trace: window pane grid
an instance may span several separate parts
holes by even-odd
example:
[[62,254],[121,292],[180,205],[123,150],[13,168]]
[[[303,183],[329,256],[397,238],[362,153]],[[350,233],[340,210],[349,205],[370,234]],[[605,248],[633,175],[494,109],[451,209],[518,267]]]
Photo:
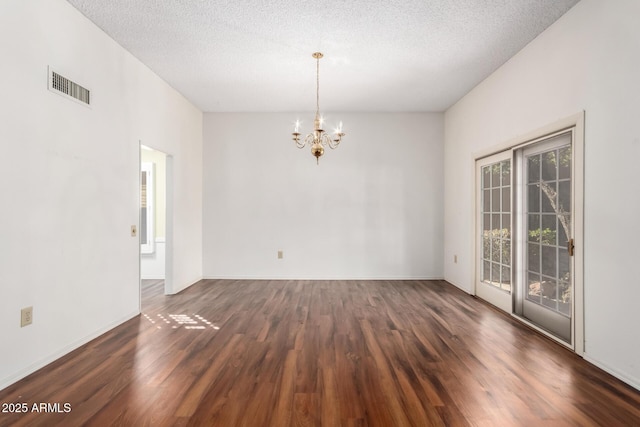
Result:
[[508,292],[511,291],[511,178],[511,164],[510,160],[506,160],[482,167],[482,198],[481,205],[483,209],[481,216],[482,220],[482,272],[481,276],[483,282]]
[[528,233],[527,266],[528,287],[527,299],[570,317],[571,298],[569,261],[566,242],[570,226],[570,167],[570,146],[527,157],[527,191],[526,200],[527,204],[526,227]]

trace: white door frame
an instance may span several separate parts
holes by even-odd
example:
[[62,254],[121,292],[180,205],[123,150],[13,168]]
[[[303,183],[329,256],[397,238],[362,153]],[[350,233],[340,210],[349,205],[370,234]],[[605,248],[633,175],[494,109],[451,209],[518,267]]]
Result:
[[[473,177],[473,210],[473,247],[474,261],[471,266],[475,284],[477,281],[477,263],[480,255],[477,243],[479,232],[476,208],[476,194],[478,186],[476,175],[476,162],[491,155],[510,150],[512,160],[514,151],[518,149],[560,132],[572,129],[574,139],[572,167],[573,172],[572,195],[574,202],[573,208],[574,234],[574,286],[572,320],[572,341],[570,345],[518,316],[513,315],[513,309],[505,310],[511,315],[559,343],[570,348],[577,354],[582,356],[584,352],[585,333],[584,328],[584,130],[585,114],[584,111],[565,118],[518,137],[484,150],[474,153],[472,157]],[[517,203],[513,199],[511,203]],[[476,290],[474,285],[474,295]]]

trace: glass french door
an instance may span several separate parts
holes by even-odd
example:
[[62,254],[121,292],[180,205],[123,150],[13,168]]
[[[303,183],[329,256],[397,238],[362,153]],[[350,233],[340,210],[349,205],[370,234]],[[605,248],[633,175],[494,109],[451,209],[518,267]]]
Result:
[[573,253],[572,200],[572,133],[567,132],[522,148],[516,151],[517,166],[521,170],[518,191],[523,196],[519,198],[519,238],[521,242],[520,262],[522,266],[518,287],[515,294],[515,313],[534,323],[567,343],[571,343],[571,329],[573,292],[572,257]]
[[476,161],[476,269],[475,292],[477,296],[535,326],[568,345],[572,345],[574,305],[573,212],[574,208],[573,131],[567,130]]
[[511,212],[512,208],[511,197],[512,191],[511,150],[477,161],[476,166],[476,174],[480,189],[476,192],[477,220],[476,229],[480,231],[480,235],[476,243],[476,253],[480,256],[476,265],[476,295],[506,311],[511,312],[512,308],[511,286],[512,280],[512,232]]

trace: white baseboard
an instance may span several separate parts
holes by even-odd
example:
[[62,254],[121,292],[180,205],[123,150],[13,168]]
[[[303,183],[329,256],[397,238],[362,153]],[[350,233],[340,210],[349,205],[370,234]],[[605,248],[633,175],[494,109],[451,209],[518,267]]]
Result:
[[640,391],[640,380],[624,373],[616,369],[611,368],[608,365],[590,357],[588,354],[584,353],[583,358],[590,363],[601,369],[622,381],[632,387]]
[[460,285],[450,280],[446,279],[441,279],[462,291],[467,294],[472,296],[475,295],[474,293],[467,288]]
[[128,315],[82,338],[56,352],[50,354],[27,367],[11,375],[0,380],[0,391],[31,374],[69,353],[89,342],[112,329],[139,315],[139,311],[129,314]]
[[327,280],[352,281],[375,281],[379,280],[398,281],[429,280],[445,280],[441,277],[350,277],[346,278],[342,277],[315,277],[311,278],[307,277],[293,277],[271,276],[204,276],[203,280],[281,280],[285,281],[290,280],[320,281]]
[[184,290],[204,279],[200,276],[199,278],[192,280],[184,282],[185,284],[173,289],[173,290],[170,295],[176,294]]

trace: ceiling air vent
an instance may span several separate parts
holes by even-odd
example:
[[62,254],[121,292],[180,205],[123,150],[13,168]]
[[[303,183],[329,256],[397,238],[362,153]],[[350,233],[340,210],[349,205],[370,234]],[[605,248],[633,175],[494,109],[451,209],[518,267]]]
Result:
[[86,105],[90,105],[90,91],[76,83],[49,68],[49,90],[70,98],[82,103]]

